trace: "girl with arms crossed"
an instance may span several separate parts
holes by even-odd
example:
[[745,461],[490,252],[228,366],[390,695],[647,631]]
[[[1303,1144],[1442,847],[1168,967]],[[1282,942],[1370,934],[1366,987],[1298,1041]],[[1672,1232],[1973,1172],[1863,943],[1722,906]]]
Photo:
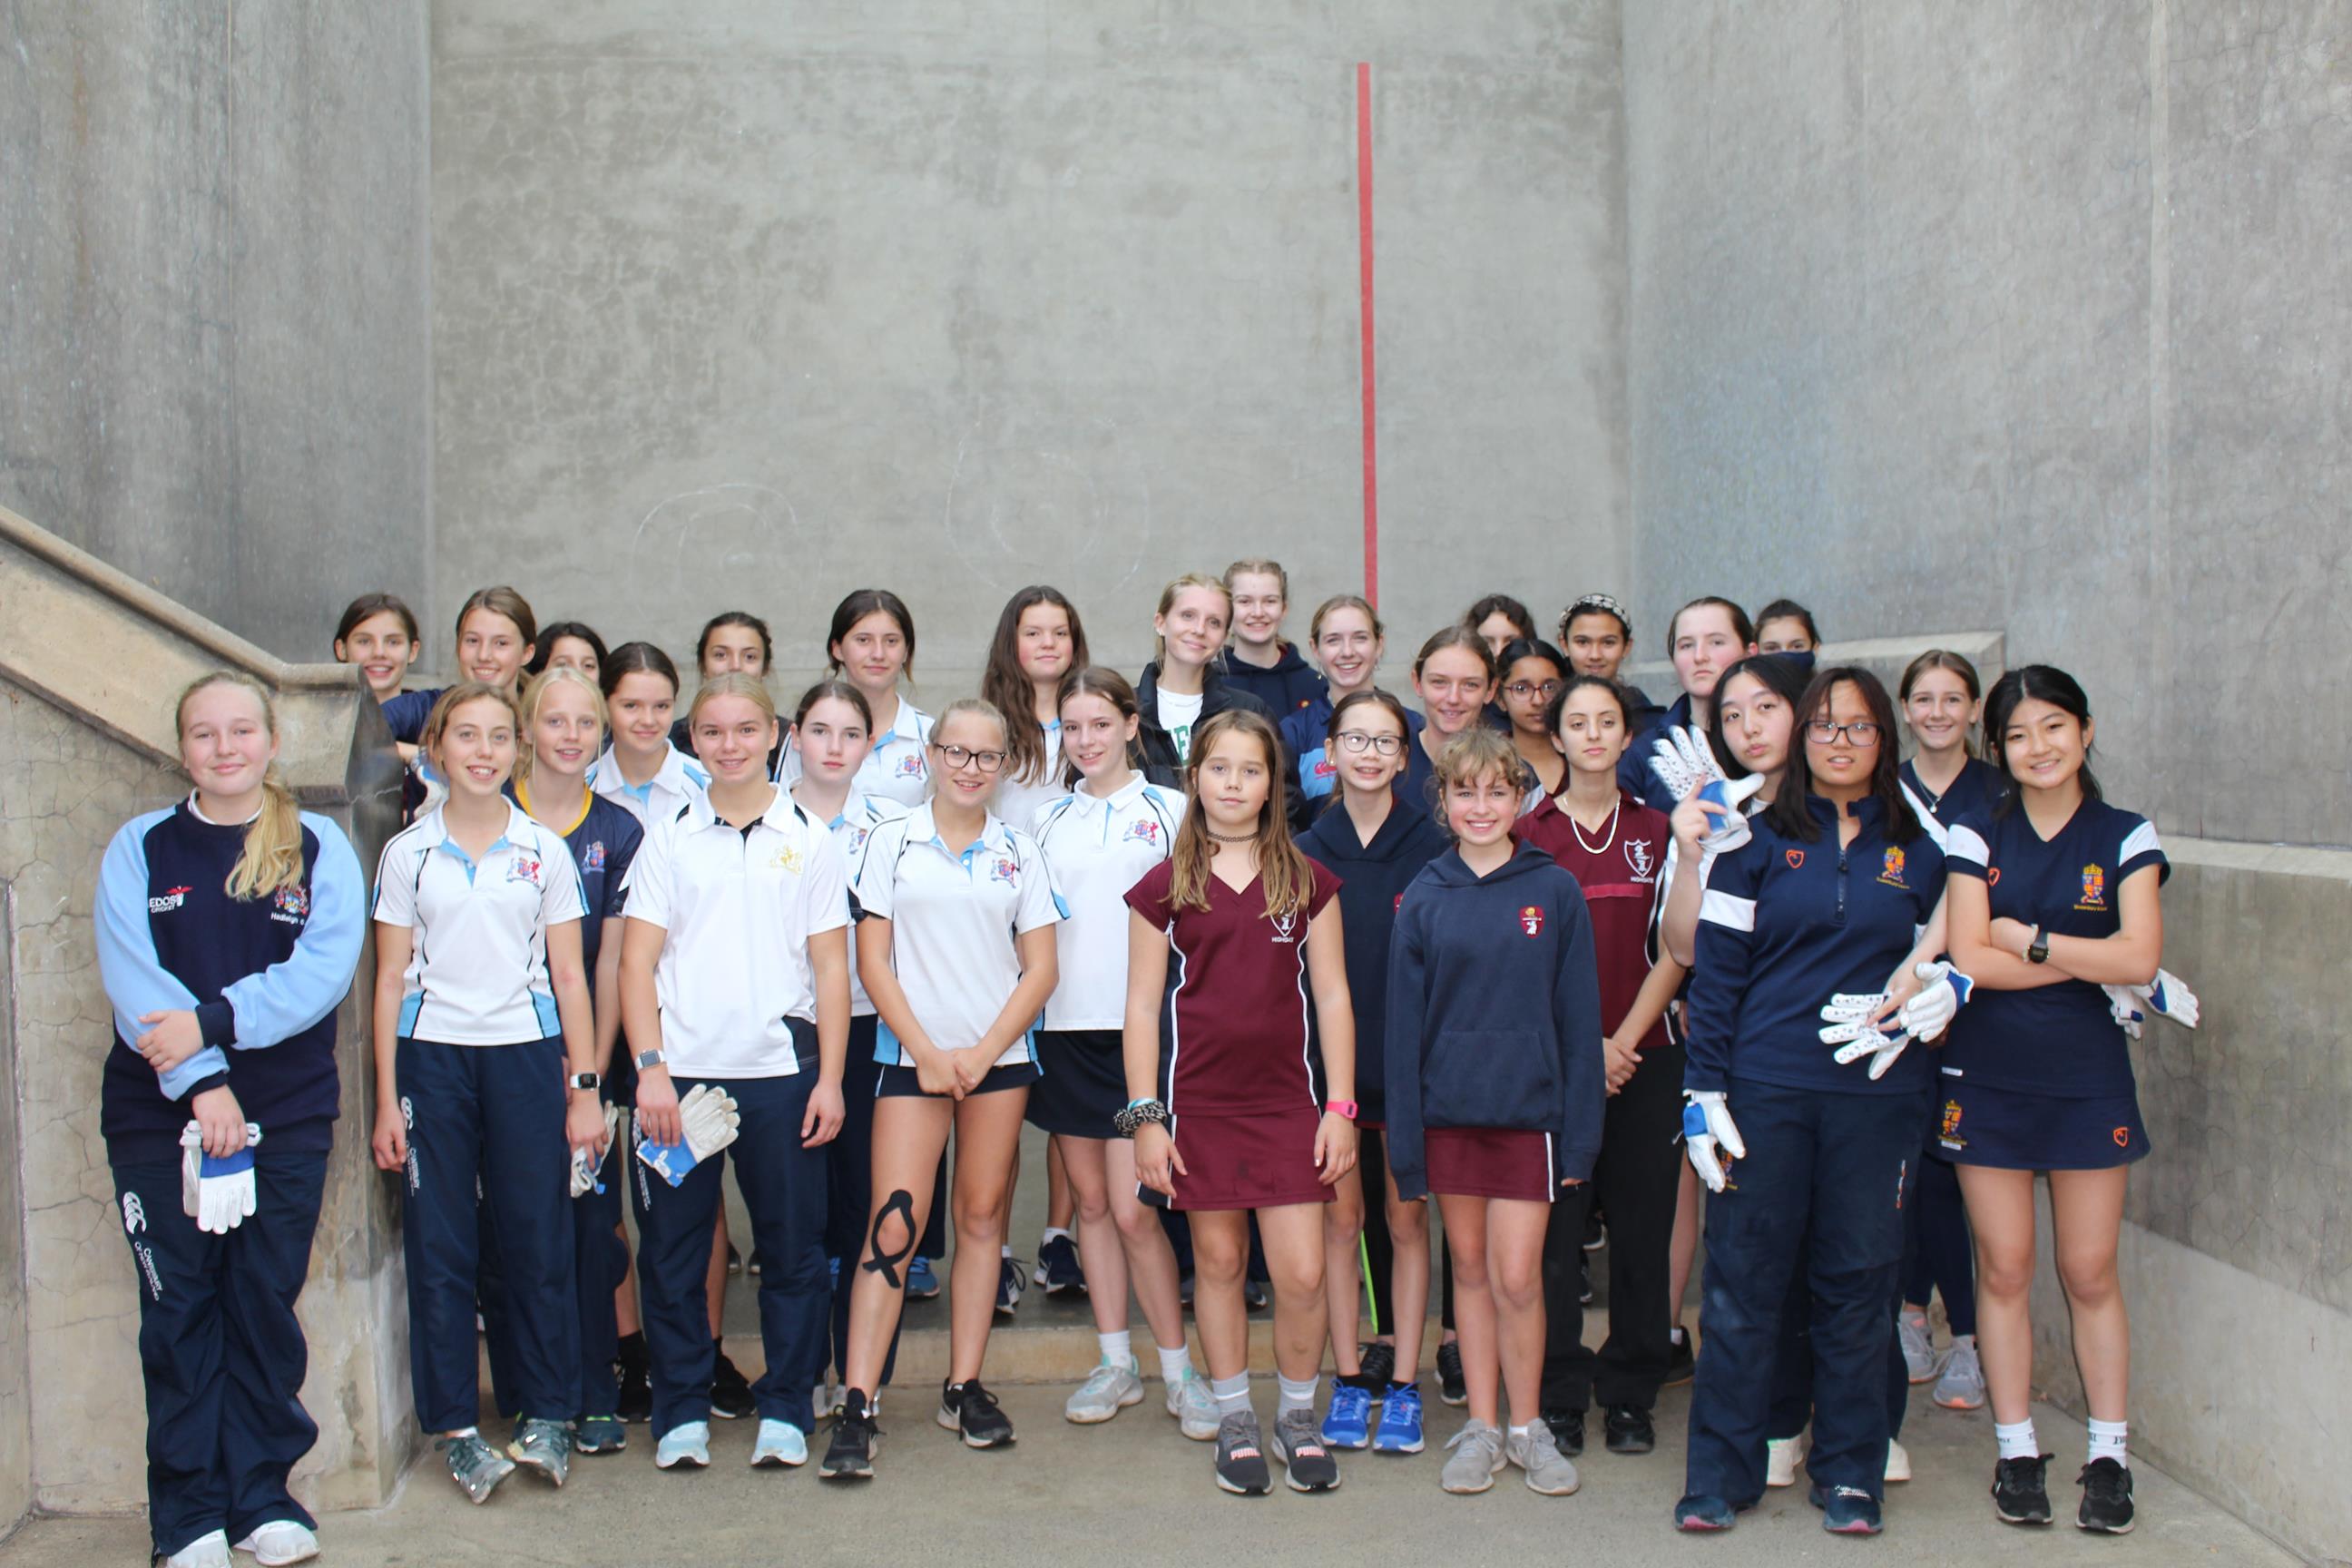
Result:
[[278,734],[268,695],[250,678],[222,672],[197,680],[176,704],[182,762],[194,787],[177,806],[138,816],[115,834],[102,859],[94,911],[100,973],[115,1020],[101,1085],[100,1129],[139,1286],[139,1350],[146,1395],[149,1517],[154,1552],[173,1568],[228,1568],[231,1542],[269,1565],[316,1556],[315,1519],[290,1496],[289,1471],[315,1442],[317,1427],[299,1404],[308,1351],[295,1305],[306,1278],[339,1098],[334,1012],[349,991],[362,937],[364,896],[359,865],[343,833],[329,819],[300,812],[276,768]]

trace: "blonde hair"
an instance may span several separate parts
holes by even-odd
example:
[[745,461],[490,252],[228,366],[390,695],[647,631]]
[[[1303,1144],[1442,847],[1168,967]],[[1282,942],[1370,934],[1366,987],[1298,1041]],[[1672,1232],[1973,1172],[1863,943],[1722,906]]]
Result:
[[1231,709],[1213,715],[1193,732],[1186,772],[1187,795],[1196,803],[1182,817],[1171,851],[1171,901],[1175,908],[1209,909],[1212,849],[1204,810],[1198,805],[1201,770],[1221,739],[1239,731],[1263,748],[1268,777],[1268,794],[1259,816],[1255,842],[1258,873],[1265,893],[1265,913],[1273,920],[1303,910],[1313,889],[1312,868],[1287,830],[1282,745],[1269,720],[1255,710]]
[[1328,616],[1344,608],[1353,608],[1364,614],[1376,643],[1384,639],[1384,626],[1376,609],[1367,599],[1356,594],[1340,594],[1328,598],[1317,607],[1310,619],[1308,641],[1310,646],[1318,645]]
[[1290,600],[1286,571],[1276,562],[1268,558],[1245,558],[1231,563],[1223,574],[1222,582],[1230,595],[1236,577],[1244,574],[1270,575],[1276,578],[1279,595],[1286,608]]
[[530,680],[522,696],[520,713],[520,742],[514,775],[519,784],[528,783],[535,763],[535,747],[530,738],[542,705],[552,688],[561,685],[577,686],[587,693],[599,726],[599,740],[610,728],[608,709],[599,684],[579,669],[570,666],[550,666]]
[[419,734],[419,748],[430,758],[438,751],[455,710],[472,701],[488,700],[505,706],[515,725],[519,753],[521,750],[522,715],[513,692],[471,678],[446,688],[435,704]]
[[[1188,588],[1202,588],[1217,593],[1224,598],[1229,627],[1233,613],[1232,592],[1223,581],[1197,573],[1187,573],[1173,579],[1164,587],[1155,612],[1155,619],[1165,616],[1171,609],[1180,593]],[[1165,637],[1155,633],[1155,660],[1164,664],[1166,657]]]
[[[264,770],[262,807],[247,827],[241,852],[224,885],[231,898],[248,900],[299,885],[303,876],[302,833],[299,807],[274,760]],[[267,689],[252,677],[223,669],[200,678],[184,689],[175,706],[175,731],[184,738],[186,707],[199,693],[216,686],[231,686],[251,694],[260,709],[268,731],[274,741],[279,733],[273,702]]]
[[712,700],[723,697],[741,697],[750,700],[773,722],[778,718],[773,698],[761,679],[740,671],[730,671],[709,678],[698,687],[688,707],[687,717],[690,742],[695,722],[704,706]]
[[1471,784],[1491,773],[1498,775],[1507,785],[1523,792],[1528,786],[1530,770],[1510,739],[1499,731],[1480,724],[1472,726],[1445,744],[1435,761],[1433,771],[1439,824],[1451,829],[1445,808],[1446,792],[1454,785]]

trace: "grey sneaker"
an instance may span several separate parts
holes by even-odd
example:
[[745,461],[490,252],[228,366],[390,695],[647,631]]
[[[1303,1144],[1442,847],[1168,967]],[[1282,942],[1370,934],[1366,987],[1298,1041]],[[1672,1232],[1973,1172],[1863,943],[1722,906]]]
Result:
[[1218,1429],[1214,1472],[1217,1486],[1231,1493],[1252,1496],[1262,1495],[1270,1490],[1271,1478],[1265,1458],[1261,1431],[1254,1411],[1244,1410],[1223,1415]]
[[1956,1340],[1931,1394],[1936,1404],[1946,1408],[1971,1411],[1982,1408],[1986,1402],[1986,1387],[1974,1337]]
[[1504,1433],[1473,1417],[1446,1446],[1454,1452],[1443,1468],[1440,1483],[1446,1492],[1460,1494],[1476,1494],[1491,1489],[1494,1477],[1507,1462],[1504,1450]]
[[1138,1364],[1131,1360],[1121,1364],[1099,1363],[1066,1402],[1066,1418],[1073,1424],[1097,1424],[1111,1420],[1122,1408],[1141,1403],[1145,1395]]
[[1274,1450],[1286,1463],[1286,1483],[1291,1489],[1302,1492],[1318,1492],[1337,1489],[1342,1479],[1336,1461],[1321,1436],[1318,1424],[1311,1409],[1287,1411],[1278,1416],[1274,1439]]
[[1213,1441],[1219,1436],[1222,1416],[1207,1379],[1195,1369],[1189,1368],[1181,1380],[1166,1385],[1165,1403],[1168,1415],[1180,1420],[1181,1436],[1195,1441]]
[[1580,1482],[1575,1465],[1557,1447],[1546,1425],[1539,1420],[1530,1424],[1524,1436],[1507,1437],[1506,1449],[1509,1462],[1518,1465],[1525,1473],[1526,1486],[1531,1490],[1546,1496],[1564,1496],[1576,1492]]
[[573,1447],[573,1433],[567,1423],[534,1418],[522,1421],[507,1453],[519,1465],[536,1470],[559,1489],[567,1479],[569,1462]]
[[449,1474],[476,1505],[485,1502],[499,1485],[516,1467],[512,1460],[494,1451],[476,1431],[436,1440],[435,1447],[444,1458]]
[[1937,1375],[1937,1357],[1933,1347],[1931,1329],[1924,1313],[1916,1314],[1906,1310],[1897,1316],[1897,1332],[1909,1382],[1914,1384],[1929,1381]]

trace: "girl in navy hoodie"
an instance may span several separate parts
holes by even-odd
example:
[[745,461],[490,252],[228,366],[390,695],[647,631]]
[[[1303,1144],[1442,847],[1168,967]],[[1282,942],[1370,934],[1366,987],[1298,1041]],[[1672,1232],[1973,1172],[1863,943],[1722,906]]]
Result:
[[1222,579],[1234,605],[1233,635],[1225,668],[1227,680],[1258,699],[1278,721],[1326,700],[1326,681],[1300,655],[1296,647],[1281,638],[1281,626],[1287,609],[1287,575],[1279,563],[1265,558],[1246,558],[1229,564]]
[[[1432,861],[1408,888],[1398,909],[1391,949],[1385,1068],[1389,1156],[1398,1192],[1407,1199],[1435,1192],[1453,1243],[1456,1319],[1471,1410],[1441,1479],[1448,1492],[1484,1492],[1507,1462],[1522,1466],[1530,1489],[1559,1496],[1577,1489],[1576,1470],[1537,1417],[1544,1346],[1543,1247],[1555,1194],[1589,1178],[1600,1148],[1604,1089],[1601,1003],[1591,921],[1580,885],[1542,849],[1512,841],[1522,768],[1507,737],[1475,727],[1441,753],[1436,779],[1455,848]],[[1507,1384],[1513,1426],[1502,1430],[1497,1383]]]
[[[1332,1353],[1339,1373],[1322,1433],[1331,1447],[1420,1453],[1423,1440],[1416,1364],[1431,1284],[1426,1203],[1402,1200],[1387,1173],[1379,1131],[1385,1126],[1384,1040],[1390,944],[1397,908],[1407,886],[1448,844],[1431,814],[1399,803],[1394,789],[1412,742],[1409,711],[1390,692],[1363,689],[1343,698],[1329,716],[1318,751],[1339,761],[1339,808],[1324,811],[1297,842],[1309,858],[1340,875],[1347,969],[1360,1050],[1357,1076],[1361,1088],[1360,1169],[1342,1177],[1324,1217]],[[1372,1298],[1376,1340],[1359,1346],[1359,1246],[1362,1279]],[[1370,1429],[1371,1406],[1381,1405],[1377,1434]],[[1367,1204],[1366,1186],[1383,1201]],[[1397,1323],[1413,1326],[1400,1337]]]
[[[1310,621],[1309,646],[1322,668],[1325,688],[1320,696],[1302,709],[1283,716],[1279,724],[1291,785],[1287,793],[1294,828],[1301,831],[1338,796],[1341,759],[1328,748],[1328,724],[1337,704],[1351,694],[1372,689],[1384,649],[1384,628],[1376,609],[1360,595],[1349,594],[1332,596],[1317,608]],[[1423,721],[1420,714],[1406,709],[1409,740],[1418,736]],[[1405,772],[1400,768],[1396,788],[1402,795]]]

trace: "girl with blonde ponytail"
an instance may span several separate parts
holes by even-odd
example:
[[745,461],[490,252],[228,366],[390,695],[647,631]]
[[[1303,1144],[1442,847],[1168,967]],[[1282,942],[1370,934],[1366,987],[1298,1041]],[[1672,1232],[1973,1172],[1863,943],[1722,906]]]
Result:
[[316,1435],[299,1403],[308,1354],[295,1303],[306,1277],[339,1097],[334,1012],[349,990],[362,939],[364,895],[360,866],[344,835],[327,818],[300,812],[276,768],[278,729],[268,694],[249,677],[221,671],[190,685],[176,705],[181,760],[194,787],[177,805],[135,816],[109,843],[94,902],[100,963],[115,1021],[101,1086],[101,1125],[123,1224],[138,1263],[141,1359],[147,1390],[150,1518],[155,1554],[173,1563],[227,1563],[230,1543],[278,1563],[316,1554],[313,1518],[289,1492],[286,1479]]

